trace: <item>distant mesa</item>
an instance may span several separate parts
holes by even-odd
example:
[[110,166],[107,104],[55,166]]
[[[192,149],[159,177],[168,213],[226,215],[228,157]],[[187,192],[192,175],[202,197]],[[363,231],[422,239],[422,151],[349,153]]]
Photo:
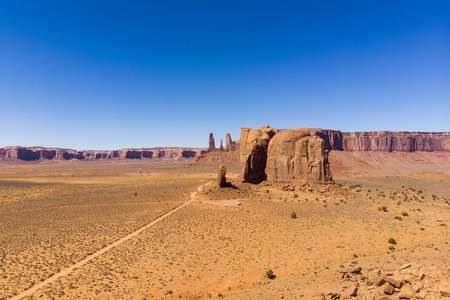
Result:
[[423,151],[427,152],[442,151],[450,151],[450,132],[416,132],[394,131],[353,132],[342,132],[337,130],[319,129],[310,129],[311,135],[321,137],[325,142],[325,149],[330,150],[353,151],[380,151],[391,152],[395,151],[408,152]]
[[151,148],[129,149],[123,149],[107,151],[87,150],[79,151],[71,149],[32,147],[7,147],[3,148],[0,148],[0,160],[7,161],[29,161],[52,160],[108,160],[113,159],[117,160],[134,159],[181,159],[196,158],[208,152],[206,148],[189,148],[171,147]]

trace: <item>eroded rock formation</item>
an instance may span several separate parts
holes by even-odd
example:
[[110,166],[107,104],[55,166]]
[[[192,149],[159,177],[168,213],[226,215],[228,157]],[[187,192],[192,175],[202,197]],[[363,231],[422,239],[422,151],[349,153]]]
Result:
[[254,183],[259,183],[267,178],[267,176],[265,172],[267,159],[267,152],[270,139],[278,133],[278,129],[267,126],[264,126],[260,129],[241,128],[241,135],[239,143],[240,145],[240,162],[244,181]]
[[3,148],[0,148],[0,160],[20,160],[27,161],[50,160],[68,160],[72,159],[83,160],[114,159],[152,159],[156,158],[167,159],[195,158],[205,154],[208,150],[201,148],[180,148],[176,147],[170,148],[153,148],[131,149],[123,149],[108,151],[88,150],[80,151],[69,149],[35,147],[34,147],[7,147]]
[[240,160],[243,180],[247,182],[258,183],[266,179],[271,182],[278,182],[301,183],[307,182],[312,183],[327,183],[332,181],[329,163],[328,162],[328,151],[325,150],[325,144],[324,140],[316,136],[312,137],[309,130],[305,127],[287,130],[279,131],[275,128],[266,126],[259,129],[241,128],[240,151]]
[[218,175],[218,186],[221,187],[226,187],[226,167],[224,165],[220,165]]
[[236,150],[237,146],[237,144],[234,140],[233,142],[230,133],[227,133],[226,136],[226,142],[225,151],[232,151]]
[[274,136],[269,142],[266,168],[267,180],[273,182],[297,182],[326,183],[332,180],[328,159],[328,151],[325,151],[324,140],[316,136],[312,137],[309,130],[305,127],[294,129],[284,130]]
[[207,151],[209,152],[214,151],[216,150],[215,145],[215,140],[213,136],[213,133],[210,133],[209,138],[209,144],[208,149]]
[[330,150],[359,151],[383,151],[390,152],[395,151],[408,152],[423,151],[427,152],[440,151],[450,151],[450,132],[401,132],[385,131],[363,132],[341,132],[336,130],[316,129],[311,129],[311,135],[321,137],[325,142],[325,149]]

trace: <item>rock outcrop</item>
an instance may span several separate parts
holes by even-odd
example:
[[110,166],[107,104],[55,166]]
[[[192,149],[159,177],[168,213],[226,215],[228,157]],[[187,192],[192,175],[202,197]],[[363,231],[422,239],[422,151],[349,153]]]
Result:
[[240,147],[240,161],[242,172],[242,176],[244,181],[252,183],[259,183],[267,178],[267,176],[265,172],[267,159],[267,152],[270,139],[278,133],[278,129],[267,126],[265,126],[260,129],[241,128]]
[[284,130],[274,136],[269,142],[266,168],[267,180],[271,182],[298,182],[325,183],[332,180],[328,158],[328,151],[325,151],[324,144],[324,140],[316,136],[312,137],[309,130],[305,127],[294,129]]
[[233,147],[233,143],[231,137],[231,136],[228,132],[226,135],[226,142],[225,151],[230,151],[234,150]]
[[218,186],[221,187],[226,187],[226,167],[223,165],[222,164],[219,168],[218,175]]
[[328,151],[325,150],[325,141],[317,136],[311,136],[310,131],[305,127],[280,131],[275,128],[265,126],[260,129],[241,128],[240,151],[240,160],[243,180],[247,182],[258,183],[266,179],[270,182],[299,183],[307,183],[322,184],[331,182],[332,178],[330,168],[328,161]]
[[108,151],[89,150],[79,151],[71,149],[50,148],[36,147],[6,147],[4,148],[0,148],[0,160],[34,161],[45,160],[68,160],[75,159],[80,160],[133,159],[156,159],[154,158],[168,159],[196,158],[206,153],[208,150],[201,148],[180,148],[176,147],[170,148],[152,148],[130,149],[123,149]]
[[215,140],[213,136],[213,133],[210,133],[209,138],[209,145],[207,151],[209,152],[214,151],[216,150],[215,145]]
[[209,138],[209,146],[207,151],[210,152],[218,150],[221,151],[233,151],[239,148],[239,142],[237,141],[232,141],[230,133],[227,133],[225,142],[226,144],[224,148],[223,143],[223,139],[220,140],[220,144],[219,148],[215,148],[215,140],[213,136],[213,133],[210,133]]
[[450,151],[450,132],[401,132],[385,131],[363,132],[341,132],[336,130],[316,129],[311,129],[311,135],[321,137],[325,142],[325,149],[330,150],[359,151],[380,151],[391,152],[395,151],[408,152],[423,151],[427,152],[440,151]]

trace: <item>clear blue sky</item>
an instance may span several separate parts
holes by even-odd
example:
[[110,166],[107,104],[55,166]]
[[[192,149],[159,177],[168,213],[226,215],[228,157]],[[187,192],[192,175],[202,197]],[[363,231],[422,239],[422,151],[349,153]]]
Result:
[[31,146],[37,145],[80,149],[114,149],[128,147],[180,146],[207,147],[208,134],[213,131],[217,142],[229,131],[234,139],[238,139],[241,127],[258,127],[268,124],[279,128],[314,127],[337,129],[345,131],[399,130],[412,131],[450,131],[450,1],[394,1],[243,1],[222,0],[148,1],[36,1],[2,0],[0,6],[0,146]]

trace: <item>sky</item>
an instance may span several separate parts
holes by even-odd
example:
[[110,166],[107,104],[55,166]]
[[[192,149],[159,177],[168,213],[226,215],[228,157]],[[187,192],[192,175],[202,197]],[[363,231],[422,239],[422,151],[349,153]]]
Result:
[[241,127],[257,128],[266,125],[284,129],[302,127],[335,129],[345,131],[450,131],[450,1],[394,1],[345,1],[244,1],[223,0],[95,1],[72,0],[38,1],[2,0],[0,7],[0,146],[36,146],[70,148],[80,150],[111,149],[168,146],[193,147],[208,147],[208,133],[213,132],[217,143],[229,132],[234,140],[239,139]]

